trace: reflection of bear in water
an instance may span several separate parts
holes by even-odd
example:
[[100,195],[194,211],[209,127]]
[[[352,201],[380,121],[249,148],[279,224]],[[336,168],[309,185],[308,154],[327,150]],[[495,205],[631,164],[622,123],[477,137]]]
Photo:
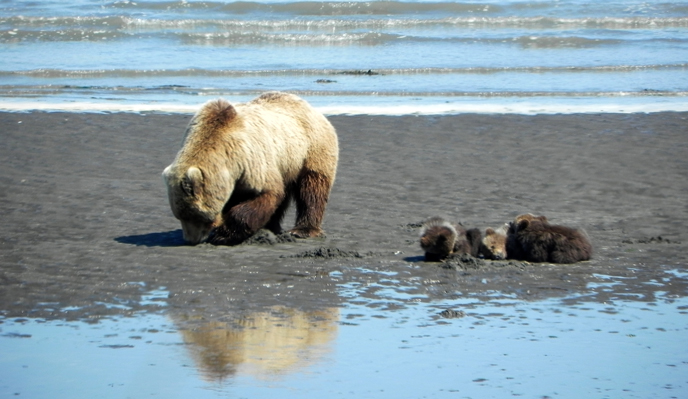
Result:
[[568,263],[573,263],[590,259],[592,252],[592,247],[588,238],[584,231],[558,225],[551,225],[545,216],[535,216],[531,214],[524,214],[516,217],[510,226],[507,237],[507,254],[509,259],[523,260],[533,262]]
[[174,216],[181,221],[184,239],[193,245],[207,239],[212,230],[211,243],[232,245],[240,243],[264,227],[276,234],[281,234],[281,220],[292,199],[296,202],[296,226],[288,232],[300,238],[322,236],[321,225],[331,188],[335,178],[338,159],[338,143],[335,131],[327,119],[298,97],[287,93],[267,93],[248,103],[234,106],[223,100],[208,101],[194,116],[187,129],[184,144],[173,163],[162,172],[167,185],[170,204]]
[[424,222],[421,228],[420,239],[420,246],[425,252],[425,260],[431,262],[436,262],[445,259],[450,255],[460,255],[467,254],[476,257],[478,256],[481,237],[481,232],[477,229],[472,229],[466,230],[460,225],[451,223],[438,216],[431,218]]
[[187,348],[204,378],[211,381],[218,381],[240,374],[245,374],[260,378],[291,373],[317,362],[331,350],[332,341],[337,337],[339,314],[338,308],[328,308],[310,311],[304,311],[278,306],[263,312],[252,313],[231,322],[211,321],[190,329],[182,328],[181,333]]

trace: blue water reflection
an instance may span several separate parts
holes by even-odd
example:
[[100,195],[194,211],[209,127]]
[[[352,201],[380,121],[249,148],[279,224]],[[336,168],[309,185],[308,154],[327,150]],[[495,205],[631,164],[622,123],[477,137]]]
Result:
[[[478,398],[514,396],[564,398],[599,397],[685,397],[688,392],[688,346],[688,299],[658,295],[655,302],[617,300],[603,303],[572,298],[556,298],[530,302],[506,297],[483,300],[473,298],[415,301],[402,291],[397,297],[389,286],[379,288],[377,298],[351,295],[361,288],[342,284],[342,295],[350,299],[340,307],[311,311],[275,307],[223,321],[197,320],[171,313],[143,313],[137,316],[72,322],[31,319],[3,319],[0,330],[0,395],[37,398],[116,397],[215,398],[219,397],[284,398],[360,397],[365,398],[473,397]],[[151,293],[142,300],[159,302],[166,294],[163,289]],[[385,275],[388,284],[404,284],[392,275]],[[454,310],[453,317],[443,317],[442,310]]]

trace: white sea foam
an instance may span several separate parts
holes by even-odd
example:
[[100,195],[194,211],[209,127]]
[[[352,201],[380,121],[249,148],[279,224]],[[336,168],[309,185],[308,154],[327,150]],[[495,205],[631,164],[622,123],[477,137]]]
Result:
[[549,114],[607,113],[644,113],[667,112],[688,112],[688,102],[683,103],[665,104],[636,104],[632,105],[614,104],[536,104],[532,103],[512,104],[461,104],[420,106],[400,105],[380,106],[372,107],[358,106],[340,107],[336,106],[326,107],[319,107],[320,111],[327,115],[451,115],[472,113],[481,114],[519,114],[526,115]]
[[[525,115],[548,114],[607,113],[645,113],[668,112],[688,112],[688,99],[684,98],[642,99],[597,99],[575,102],[570,99],[543,99],[539,101],[485,101],[485,99],[466,100],[459,102],[441,102],[417,100],[415,104],[409,104],[407,98],[393,99],[378,100],[362,98],[337,101],[330,101],[319,98],[307,98],[318,110],[326,115],[386,115],[390,116],[413,115],[452,115],[472,113],[481,114],[520,114]],[[25,112],[40,111],[45,112],[148,113],[193,114],[203,101],[194,104],[144,103],[86,102],[12,101],[0,100],[0,111],[13,112]],[[250,98],[231,99],[229,100],[236,103],[248,101]]]

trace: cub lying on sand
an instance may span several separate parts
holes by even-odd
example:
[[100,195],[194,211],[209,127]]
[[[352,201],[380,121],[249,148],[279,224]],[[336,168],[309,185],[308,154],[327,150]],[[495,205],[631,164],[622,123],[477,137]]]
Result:
[[276,234],[281,233],[281,220],[292,199],[296,201],[296,225],[289,233],[302,238],[323,235],[321,225],[330,191],[335,179],[338,159],[338,140],[334,129],[327,119],[299,97],[284,93],[272,92],[264,94],[248,103],[234,106],[222,99],[207,102],[193,117],[187,128],[183,146],[172,163],[163,172],[168,191],[169,202],[174,216],[181,221],[184,238],[189,244],[197,244],[209,238],[211,243],[232,245],[240,243],[264,227]]
[[431,262],[440,261],[453,254],[459,255],[466,254],[476,257],[478,256],[481,239],[481,232],[477,229],[471,229],[467,230],[457,224],[453,224],[437,216],[431,218],[424,222],[421,228],[420,239],[420,246],[425,252],[425,260]]
[[509,224],[504,224],[497,229],[487,228],[480,244],[480,253],[485,259],[496,260],[503,260],[507,259],[507,235]]
[[590,259],[592,254],[592,246],[585,232],[564,226],[549,224],[547,217],[528,214],[523,214],[516,217],[510,225],[507,235],[506,246],[507,258],[511,259],[535,262],[566,263],[573,263]]

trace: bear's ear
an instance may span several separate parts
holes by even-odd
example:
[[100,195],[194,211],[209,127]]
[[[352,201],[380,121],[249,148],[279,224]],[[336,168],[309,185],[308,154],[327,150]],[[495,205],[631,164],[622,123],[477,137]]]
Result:
[[208,116],[207,115],[208,119],[214,121],[220,125],[224,125],[226,124],[236,117],[237,113],[236,110],[230,103],[223,99],[218,99],[210,104]]
[[180,185],[183,192],[187,195],[193,197],[197,195],[200,191],[201,185],[203,181],[203,175],[200,169],[192,166],[187,171],[183,178],[181,180]]
[[236,110],[231,104],[227,103],[226,107],[223,109],[219,117],[223,124],[227,123],[235,118],[237,114]]
[[518,224],[518,231],[526,229],[530,224],[530,221],[526,219],[525,220],[521,220]]
[[486,236],[492,235],[495,234],[495,233],[494,229],[491,228],[487,228],[486,231]]
[[162,175],[163,178],[165,183],[168,183],[169,179],[169,173],[172,165],[169,165],[163,170]]

